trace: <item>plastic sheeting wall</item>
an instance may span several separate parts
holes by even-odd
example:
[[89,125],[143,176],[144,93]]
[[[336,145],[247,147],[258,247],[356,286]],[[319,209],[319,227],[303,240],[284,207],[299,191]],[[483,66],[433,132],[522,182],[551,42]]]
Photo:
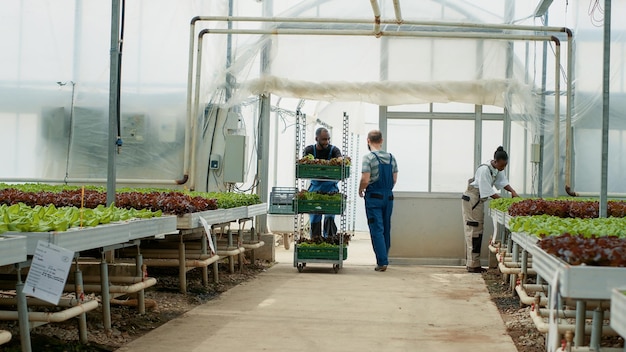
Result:
[[[382,80],[408,83],[403,87],[410,90],[420,85],[444,89],[427,101],[466,101],[449,92],[473,80],[506,80],[507,46],[505,41],[491,40],[430,39],[318,36],[280,36],[232,35],[232,65],[226,70],[227,36],[209,34],[205,39],[199,114],[193,117],[199,126],[197,147],[202,160],[197,167],[198,189],[207,184],[223,189],[218,173],[206,172],[207,151],[223,152],[224,119],[202,113],[206,104],[224,105],[226,98],[242,118],[240,127],[250,138],[248,182],[240,187],[247,188],[254,183],[258,119],[257,100],[248,91],[273,90],[277,87],[247,90],[260,76],[261,44],[270,43],[269,74],[287,83],[310,82],[312,87],[335,87],[337,92],[328,98],[335,103],[306,101],[303,112],[336,125],[342,111],[350,112],[356,132],[365,133],[365,122],[377,122],[376,112],[342,100],[372,101],[384,97],[384,86],[369,96],[349,85],[373,84],[373,91]],[[1,1],[0,6],[0,34],[4,48],[0,54],[0,137],[8,147],[0,157],[0,177],[49,178],[105,177],[105,163],[109,57],[110,3],[61,0]],[[143,1],[127,1],[122,76],[122,135],[125,145],[119,158],[118,178],[139,178],[178,179],[182,176],[189,20],[196,15],[225,15],[228,11],[225,1]],[[561,88],[568,78],[574,82],[575,188],[580,191],[598,190],[599,142],[602,31],[597,22],[599,11],[589,16],[590,1],[555,0],[550,11],[550,25],[572,27],[576,43],[574,78],[561,73]],[[542,65],[542,42],[514,42],[511,77],[519,89],[499,96],[517,123],[511,145],[511,155],[519,155],[528,147],[519,126],[527,126],[530,140],[537,140],[540,133],[545,136],[543,192],[550,195],[554,161],[552,149],[554,66],[554,45],[548,45],[546,70]],[[525,1],[435,1],[401,1],[404,19],[490,23],[542,24],[539,18],[530,17],[537,3]],[[613,22],[612,95],[610,156],[624,155],[623,128],[625,38],[623,21]],[[369,2],[273,0],[270,15],[294,17],[373,18]],[[272,119],[272,145],[280,149],[273,155],[280,156],[292,142],[288,120]],[[234,1],[233,15],[260,16],[265,2]],[[623,163],[616,156],[610,166],[609,190],[624,193],[624,184],[618,181]],[[517,184],[538,178],[527,171],[533,166],[512,164],[509,178]],[[319,24],[313,25],[281,24],[280,28],[347,29],[345,25]],[[275,178],[290,176],[291,161],[271,165],[270,169],[281,170]],[[383,20],[394,17],[391,1],[380,1]],[[286,83],[283,96],[306,97],[309,92],[298,92]],[[266,28],[269,24],[235,23],[234,28]],[[565,150],[563,129],[559,167],[562,171]],[[624,13],[624,3],[614,3],[613,13]],[[442,29],[409,27],[405,29],[438,31]],[[204,25],[225,29],[225,22]],[[446,164],[451,174],[458,166],[452,162]],[[394,25],[382,25],[381,30],[395,30]],[[565,114],[565,101],[562,97],[561,120]],[[363,24],[357,29],[372,29],[372,24]],[[545,73],[547,83],[545,89],[540,84]],[[473,102],[472,93],[460,89]],[[296,103],[285,108],[293,112]]]
[[[9,0],[0,2],[0,36],[2,44],[0,59],[0,135],[5,146],[0,157],[0,178],[16,178],[61,179],[90,178],[106,178],[108,119],[111,3],[107,1],[90,2],[69,0],[42,1],[25,1]],[[128,179],[181,179],[183,172],[183,151],[186,117],[185,101],[186,97],[188,31],[190,18],[199,13],[226,13],[225,5],[204,1],[126,1],[122,72],[121,127],[124,145],[118,159],[117,177]]]

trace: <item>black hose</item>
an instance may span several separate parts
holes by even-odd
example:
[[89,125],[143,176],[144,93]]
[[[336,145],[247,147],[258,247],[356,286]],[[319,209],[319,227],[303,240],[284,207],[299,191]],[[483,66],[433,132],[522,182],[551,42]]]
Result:
[[125,0],[122,0],[121,18],[120,37],[118,59],[118,73],[117,98],[118,102],[117,107],[117,141],[118,147],[121,147],[121,106],[120,99],[121,101],[121,96],[122,58],[122,51],[124,39],[125,10]]

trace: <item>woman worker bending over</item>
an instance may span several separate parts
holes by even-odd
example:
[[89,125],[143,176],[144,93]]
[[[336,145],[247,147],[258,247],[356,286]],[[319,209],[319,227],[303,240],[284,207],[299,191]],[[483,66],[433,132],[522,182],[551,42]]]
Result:
[[479,273],[486,271],[481,267],[480,260],[480,256],[483,233],[484,217],[484,204],[489,198],[496,199],[501,197],[494,188],[500,190],[503,188],[511,193],[512,197],[518,197],[517,193],[509,184],[507,177],[503,171],[506,167],[508,163],[508,155],[501,145],[495,152],[493,160],[479,166],[476,171],[474,178],[470,179],[466,192],[462,195],[462,210],[464,226],[464,231],[466,243],[466,267],[468,272]]

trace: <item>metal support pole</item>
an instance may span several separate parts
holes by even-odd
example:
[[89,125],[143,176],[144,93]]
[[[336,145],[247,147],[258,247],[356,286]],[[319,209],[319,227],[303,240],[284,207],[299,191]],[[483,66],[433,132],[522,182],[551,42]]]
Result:
[[[512,259],[515,263],[519,262],[519,247],[518,243],[514,242],[512,242]],[[515,293],[516,279],[517,275],[515,274],[511,274],[509,278],[510,282],[510,288],[513,293]]]
[[[544,131],[545,130],[544,126],[545,120],[546,104],[547,70],[547,58],[548,42],[544,41],[542,44],[542,66],[541,73],[542,71],[541,82],[541,107],[539,132],[540,156],[540,161],[538,165],[537,178],[537,196],[541,198],[543,195],[543,176],[544,146],[545,142]],[[544,23],[548,25],[548,11],[544,16]]]
[[481,163],[482,153],[482,105],[475,105],[475,115],[474,138],[474,170],[476,170]]
[[[528,275],[527,268],[528,270],[528,252],[524,249],[523,251],[522,249],[521,268],[521,273],[524,275],[525,279]],[[524,284],[523,282],[520,284]]]
[[17,304],[19,325],[20,337],[21,346],[22,352],[32,352],[30,337],[30,331],[28,311],[26,296],[23,291],[24,287],[24,284],[21,279],[20,267],[18,265],[17,272],[17,282],[16,286]]
[[576,301],[576,311],[575,330],[574,341],[575,347],[582,347],[584,342],[585,333],[586,305],[586,301]]
[[[216,261],[212,264],[213,268],[213,282],[215,283],[219,283],[219,265],[218,261]],[[213,236],[213,243],[217,245],[216,236],[210,235]]]
[[[262,203],[268,203],[269,190],[268,179],[269,181],[270,132],[271,96],[268,94],[260,96],[260,102],[258,130],[257,157],[257,174],[258,180],[257,193]],[[271,53],[271,39],[267,39],[261,50],[261,60],[260,65],[261,74],[269,73],[271,69],[270,61]],[[264,18],[273,15],[273,0],[264,0],[262,12]],[[258,217],[257,227],[262,233],[267,233],[267,215],[262,215]]]
[[611,35],[611,0],[605,0],[604,15],[603,67],[603,87],[602,91],[603,97],[602,125],[601,164],[601,176],[600,207],[599,217],[608,217],[607,210],[608,170],[608,150],[609,128],[610,89],[610,57]]
[[[201,253],[205,255],[208,254],[208,247],[207,243],[209,239],[210,234],[209,233],[205,235],[208,237],[202,237],[201,244]],[[204,266],[202,268],[202,282],[204,286],[208,286],[208,267]]]
[[103,315],[103,323],[105,331],[111,331],[111,324],[110,297],[109,286],[108,269],[108,265],[105,259],[104,253],[102,253],[102,258],[100,270],[101,278],[102,313]]
[[[143,289],[137,292],[137,298],[138,306],[137,304],[139,314],[145,314],[145,292]],[[139,249],[138,248],[138,253],[136,257],[136,275],[143,280],[143,258],[141,253],[139,253]]]
[[187,289],[186,274],[186,261],[185,244],[183,240],[182,233],[179,245],[179,289],[181,293],[186,293]]
[[591,336],[590,345],[590,349],[596,351],[600,351],[600,344],[602,335],[603,315],[603,311],[600,305],[594,310],[593,314]]
[[[76,298],[78,302],[82,303],[84,295],[83,286],[83,277],[81,272],[77,264],[75,274],[75,290]],[[86,313],[83,313],[78,316],[79,328],[79,341],[83,344],[88,343],[87,330],[87,326]]]
[[553,196],[558,197],[560,189],[560,117],[560,77],[561,79],[560,70],[560,55],[561,47],[560,43],[556,43],[555,48],[555,81],[554,83],[555,87],[554,100],[555,98],[554,113],[554,133],[553,131],[554,139],[554,179]]
[[116,143],[118,135],[118,119],[119,105],[118,92],[120,83],[119,78],[120,62],[119,58],[120,50],[120,0],[112,0],[111,27],[110,50],[110,67],[109,102],[109,123],[107,143],[108,158],[107,161],[107,206],[115,202],[116,180],[116,157],[117,147]]

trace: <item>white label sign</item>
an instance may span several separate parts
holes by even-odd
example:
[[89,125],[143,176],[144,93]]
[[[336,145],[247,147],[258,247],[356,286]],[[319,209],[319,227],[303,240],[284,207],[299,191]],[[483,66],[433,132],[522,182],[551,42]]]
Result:
[[211,254],[215,254],[216,253],[214,244],[212,239],[210,226],[206,220],[204,218],[200,217],[199,219],[205,230]]
[[35,251],[23,291],[27,295],[38,298],[45,301],[57,305],[64,290],[65,284],[68,276],[74,252],[43,241],[39,241]]

